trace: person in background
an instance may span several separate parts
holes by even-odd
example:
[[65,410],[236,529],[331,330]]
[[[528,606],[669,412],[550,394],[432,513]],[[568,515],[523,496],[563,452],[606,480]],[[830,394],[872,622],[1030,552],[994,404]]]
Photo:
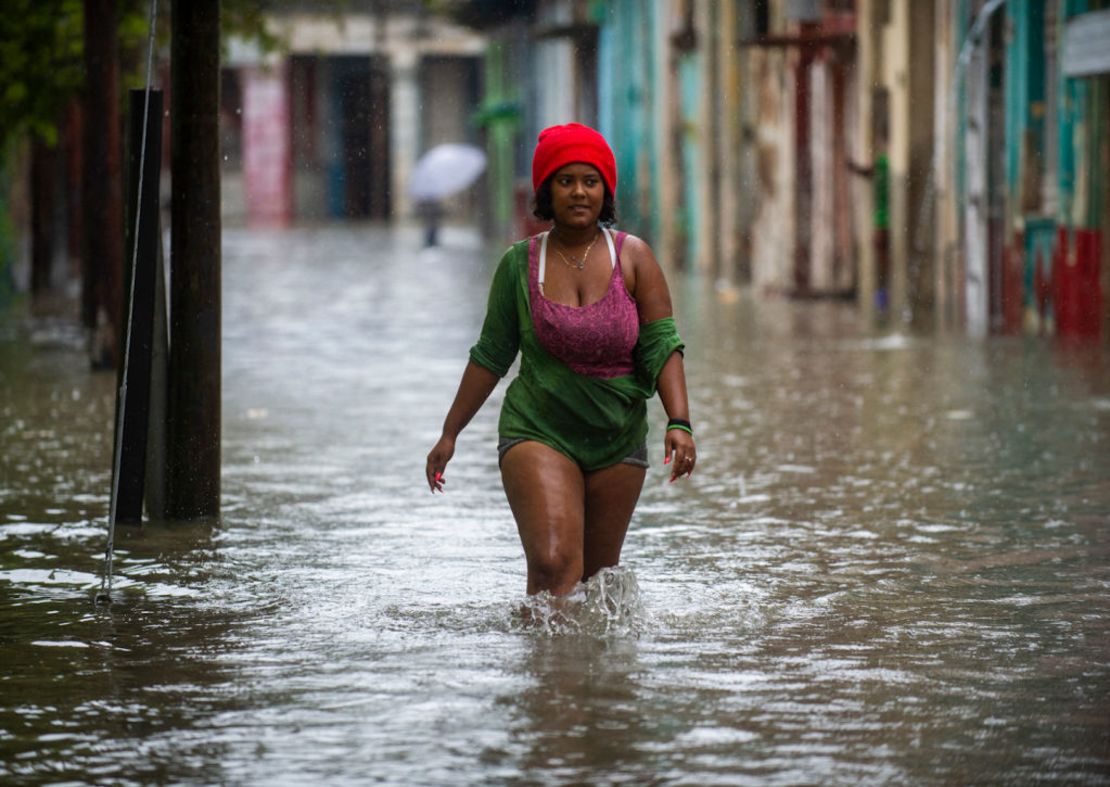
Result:
[[445,212],[443,204],[438,200],[429,198],[418,201],[416,205],[416,213],[421,220],[424,232],[424,248],[439,246],[439,229]]
[[663,440],[664,464],[671,465],[671,482],[693,473],[697,458],[689,411],[682,350],[665,277],[647,242],[613,229],[617,175],[614,154],[600,132],[573,122],[542,130],[533,157],[534,214],[553,224],[550,230],[517,242],[503,256],[494,275],[484,323],[443,426],[441,436],[426,458],[426,479],[432,492],[444,490],[445,470],[454,453],[458,437],[520,353],[520,370],[506,392],[500,414],[498,452],[502,481],[526,555],[528,594],[546,591],[561,597],[603,568],[616,566],[648,466],[646,400],[658,392],[669,419]]
[[874,160],[870,165],[858,163],[848,159],[847,164],[850,171],[859,176],[872,179],[873,189],[873,241],[876,262],[875,307],[882,313],[888,312],[891,272],[891,248],[889,210],[890,181],[888,149],[888,92],[877,88],[873,100],[873,134],[875,151]]

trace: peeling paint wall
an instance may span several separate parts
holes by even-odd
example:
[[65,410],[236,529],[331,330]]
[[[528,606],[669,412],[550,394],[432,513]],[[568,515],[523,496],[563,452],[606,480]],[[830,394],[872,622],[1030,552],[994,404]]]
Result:
[[759,196],[753,224],[751,249],[752,283],[761,293],[790,293],[793,289],[793,267],[796,232],[794,198],[795,159],[792,144],[794,137],[794,89],[788,51],[753,48],[749,53],[749,69],[755,101],[755,145]]

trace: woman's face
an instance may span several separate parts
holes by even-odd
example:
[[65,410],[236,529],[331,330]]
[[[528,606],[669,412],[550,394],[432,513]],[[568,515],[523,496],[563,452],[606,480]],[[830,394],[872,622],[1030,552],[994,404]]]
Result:
[[596,224],[603,206],[605,191],[604,183],[598,170],[591,165],[582,163],[573,163],[558,169],[551,181],[552,209],[555,223],[575,228],[584,228]]

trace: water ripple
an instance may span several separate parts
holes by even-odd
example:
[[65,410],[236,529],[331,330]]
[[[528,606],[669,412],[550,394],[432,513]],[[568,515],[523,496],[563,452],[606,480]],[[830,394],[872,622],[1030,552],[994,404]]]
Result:
[[[446,496],[428,494],[421,470],[481,321],[493,258],[461,230],[445,254],[420,255],[416,230],[335,226],[265,233],[228,231],[224,251],[224,507],[220,522],[123,528],[118,537],[115,605],[94,609],[107,513],[114,378],[88,373],[69,329],[0,326],[0,541],[1,779],[29,782],[300,784],[775,784],[1109,783],[1110,605],[1110,379],[1104,351],[1014,340],[975,342],[925,336],[865,334],[845,306],[742,299],[730,305],[675,282],[701,460],[691,481],[670,485],[656,456],[626,543],[623,567],[587,582],[571,599],[525,598],[523,554],[495,471],[498,391],[460,439]],[[663,409],[652,402],[649,448],[661,452]]]

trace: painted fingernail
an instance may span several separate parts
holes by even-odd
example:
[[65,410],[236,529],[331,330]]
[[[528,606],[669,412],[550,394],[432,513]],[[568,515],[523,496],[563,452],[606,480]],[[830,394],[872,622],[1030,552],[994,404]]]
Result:
[[670,463],[671,459],[671,458],[668,454],[666,457],[665,455],[664,463],[665,465]]

